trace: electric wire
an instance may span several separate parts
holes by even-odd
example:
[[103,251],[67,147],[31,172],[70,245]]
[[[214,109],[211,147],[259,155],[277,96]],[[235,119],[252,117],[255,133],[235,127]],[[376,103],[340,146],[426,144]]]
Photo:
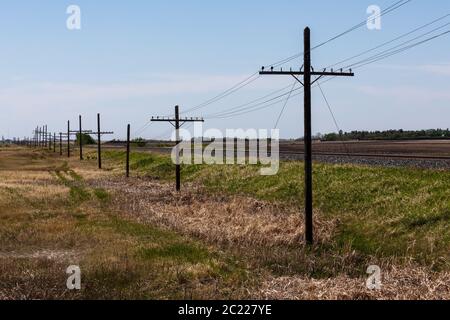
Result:
[[284,112],[289,101],[292,93],[294,89],[297,84],[297,83],[296,79],[293,84],[290,92],[287,98],[281,111],[273,128],[276,129],[278,128],[278,125]]
[[350,154],[349,150],[346,145],[341,134],[342,131],[339,125],[332,108],[319,82],[317,82],[317,85],[325,102],[330,113],[337,130],[337,131],[339,134],[340,140],[347,154]]
[[[192,108],[188,109],[180,114],[184,114],[204,108],[230,95],[247,86],[257,80],[260,76],[258,72],[255,72],[247,78],[228,89],[212,98]],[[329,39],[311,48],[312,51],[323,46],[363,26],[368,22],[365,19],[364,21]],[[398,9],[411,2],[413,0],[401,0],[394,3],[383,10],[377,16],[373,17],[373,19],[384,16],[389,13]],[[292,56],[279,61],[273,64],[266,65],[276,67],[282,65],[299,57],[304,53],[299,53]]]
[[447,14],[443,16],[419,27],[411,31],[401,35],[395,38],[370,49],[364,51],[358,54],[340,61],[334,64],[327,66],[327,68],[335,67],[336,66],[364,55],[365,54],[377,49],[381,48],[396,41],[406,37],[414,33],[438,22],[450,16],[450,14]]
[[[438,35],[402,48],[398,50],[392,50],[411,42],[412,40],[420,38],[437,30],[442,28],[449,24],[446,24],[411,40],[402,43],[394,47],[384,51],[382,53],[378,53],[365,59],[349,65],[345,67],[346,69],[356,67],[355,69],[359,68],[364,65],[375,62],[393,55],[402,52],[446,34],[449,32],[445,32]],[[233,108],[225,110],[225,112],[221,112],[210,115],[208,115],[209,118],[220,117],[228,117],[234,114],[238,115],[247,114],[242,112],[247,110],[251,111],[255,111],[263,109],[257,107],[275,100],[285,96],[289,94],[289,92],[284,93],[273,98],[260,103],[243,108]],[[366,51],[368,52],[375,49],[379,47],[378,46],[368,50]],[[332,77],[324,81],[329,81],[335,77]],[[248,103],[240,106],[246,106],[252,103]],[[297,91],[303,88],[299,88],[293,91]],[[275,92],[283,91],[281,89]],[[281,102],[283,100],[279,100],[277,103]]]

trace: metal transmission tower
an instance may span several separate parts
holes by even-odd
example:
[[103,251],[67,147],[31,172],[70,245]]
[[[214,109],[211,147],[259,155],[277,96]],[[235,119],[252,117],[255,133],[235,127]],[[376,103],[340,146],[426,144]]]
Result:
[[175,118],[165,117],[152,117],[151,122],[168,122],[173,125],[176,131],[176,149],[177,147],[176,154],[176,190],[179,191],[181,190],[181,171],[179,151],[179,144],[181,143],[180,138],[179,130],[181,126],[188,122],[204,122],[204,118],[190,118],[186,117],[180,119],[179,106],[175,106]]
[[[311,113],[311,88],[314,83],[323,77],[327,76],[331,76],[335,77],[340,76],[355,76],[351,69],[347,72],[343,72],[342,68],[339,72],[330,71],[324,70],[320,72],[315,72],[311,65],[311,51],[310,30],[308,26],[304,31],[304,62],[303,67],[298,71],[288,70],[290,71],[274,71],[273,66],[270,71],[265,71],[263,68],[259,75],[285,75],[294,77],[304,88],[304,122],[305,168],[305,236],[307,244],[313,244],[314,240],[313,235],[313,216],[312,163],[312,146]],[[296,76],[303,75],[303,82]],[[311,79],[312,76],[318,76],[313,82]]]

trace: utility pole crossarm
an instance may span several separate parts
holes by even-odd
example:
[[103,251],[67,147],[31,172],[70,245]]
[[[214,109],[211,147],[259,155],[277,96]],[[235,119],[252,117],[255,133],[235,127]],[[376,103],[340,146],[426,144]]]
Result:
[[[166,118],[156,117],[158,118],[152,117],[151,121],[154,122],[174,122],[178,119],[172,118]],[[177,121],[183,122],[204,122],[206,121],[202,118],[181,118]]]
[[[91,130],[82,130],[81,133],[86,134],[93,134],[93,131]],[[70,133],[73,134],[78,134],[81,132],[78,130],[71,130]]]
[[113,132],[93,132],[90,134],[97,135],[97,134],[104,135],[111,135],[115,133]]
[[[311,76],[349,76],[353,77],[355,75],[352,71],[351,69],[347,72],[341,71],[337,72],[333,71],[334,70],[328,71],[325,70],[320,72],[312,71],[310,73]],[[262,75],[293,75],[291,76],[305,75],[305,71],[284,71],[280,70],[282,71],[260,71],[259,74]]]
[[162,117],[152,117],[151,120],[153,122],[169,122],[171,125],[177,129],[177,126],[181,127],[182,126],[186,123],[191,122],[191,123],[200,122],[204,122],[206,121],[202,118],[198,118],[188,117],[176,119],[178,118],[174,117],[176,118]]

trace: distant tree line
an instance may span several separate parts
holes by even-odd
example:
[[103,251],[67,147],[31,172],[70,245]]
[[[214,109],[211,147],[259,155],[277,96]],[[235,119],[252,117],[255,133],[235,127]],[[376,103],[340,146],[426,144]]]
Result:
[[437,139],[450,139],[450,129],[436,129],[411,131],[401,130],[373,131],[357,131],[347,132],[331,133],[321,136],[322,141],[335,141],[362,140],[414,140]]
[[[82,140],[83,145],[91,145],[96,144],[96,142],[90,135],[86,134],[82,133],[84,134],[81,134]],[[80,138],[80,134],[78,132],[76,135],[76,145],[79,145]]]

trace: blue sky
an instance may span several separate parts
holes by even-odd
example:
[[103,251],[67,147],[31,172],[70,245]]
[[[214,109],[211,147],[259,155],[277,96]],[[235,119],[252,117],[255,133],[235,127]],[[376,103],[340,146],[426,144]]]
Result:
[[[302,51],[302,30],[307,25],[312,28],[312,44],[321,42],[367,18],[366,8],[374,3],[384,9],[395,0],[302,1],[284,0],[173,1],[149,0],[116,1],[56,0],[26,1],[2,1],[0,13],[0,36],[2,43],[0,54],[0,105],[3,111],[0,120],[0,134],[6,136],[29,136],[33,127],[47,123],[51,131],[62,131],[69,119],[75,124],[79,113],[83,115],[86,128],[95,129],[96,112],[102,113],[105,129],[114,130],[117,137],[124,137],[127,122],[135,129],[142,127],[152,115],[166,115],[172,113],[174,104],[179,104],[182,110],[199,104],[225,90],[266,65]],[[357,70],[356,78],[335,79],[322,85],[342,130],[424,129],[450,126],[450,36],[445,36],[406,52]],[[315,68],[324,67],[400,35],[450,12],[450,2],[443,0],[413,0],[412,2],[382,18],[382,30],[371,31],[364,27],[312,52]],[[232,95],[192,114],[196,116],[203,116],[247,102],[293,83],[291,78],[261,77],[253,83]],[[280,103],[264,110],[229,119],[209,119],[204,126],[216,128],[273,128],[284,103]],[[279,124],[282,137],[300,137],[303,131],[302,97],[294,97],[289,102]],[[319,91],[313,91],[313,132],[335,132],[335,126]],[[73,3],[81,7],[82,30],[70,31],[66,28],[66,8]],[[168,132],[167,124],[151,125],[142,135],[149,138]],[[285,65],[298,68],[302,63],[298,58]],[[434,26],[450,22],[449,17]],[[450,30],[449,25],[441,31]]]

